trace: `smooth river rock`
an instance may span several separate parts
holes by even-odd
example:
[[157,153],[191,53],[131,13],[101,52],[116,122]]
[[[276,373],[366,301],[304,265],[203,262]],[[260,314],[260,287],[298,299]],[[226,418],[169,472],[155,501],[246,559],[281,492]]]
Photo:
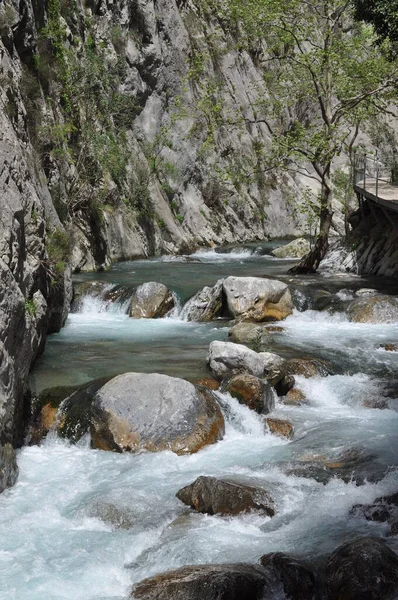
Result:
[[222,387],[222,392],[227,392],[233,397],[237,399],[240,403],[245,405],[249,408],[261,414],[267,414],[273,410],[275,406],[275,394],[270,384],[267,382],[247,373],[238,374],[223,382]]
[[244,320],[258,321],[281,320],[293,313],[293,304],[291,294],[287,284],[280,281],[253,277],[231,277],[224,279],[223,288],[229,312],[233,318],[240,318]]
[[173,308],[175,304],[173,296],[170,290],[163,284],[155,282],[147,282],[137,288],[132,298],[129,311],[130,317],[137,318],[145,318],[150,319],[163,317]]
[[287,439],[293,439],[294,435],[294,425],[287,420],[278,418],[266,418],[265,423],[270,432],[271,433]]
[[210,321],[218,317],[222,311],[222,302],[223,280],[219,280],[214,287],[205,287],[192,297],[185,305],[182,311],[181,317],[186,319],[187,321],[204,322]]
[[352,302],[348,309],[348,316],[351,321],[358,323],[374,323],[372,324],[384,323],[389,324],[398,322],[398,298],[385,295],[378,295],[374,296],[361,298]]
[[307,254],[310,250],[310,242],[304,238],[298,238],[285,245],[278,247],[271,251],[271,255],[278,258],[301,258]]
[[268,347],[271,339],[271,336],[266,326],[256,323],[241,322],[231,328],[228,334],[230,341],[248,346],[252,349],[256,351],[262,350]]
[[325,570],[325,590],[327,600],[396,600],[398,593],[398,556],[388,547],[382,539],[369,537],[365,537],[347,543],[337,548],[333,554],[328,559]]
[[259,354],[243,345],[230,342],[213,341],[210,345],[207,360],[209,366],[214,376],[219,379],[238,373],[246,372],[261,378],[264,373],[264,362]]
[[136,585],[132,592],[131,599],[142,600],[259,600],[263,598],[276,600],[274,596],[264,596],[264,589],[267,583],[266,572],[261,566],[244,564],[222,564],[220,565],[208,565],[188,566],[161,574],[145,580]]
[[[264,376],[270,384],[274,386],[284,379],[287,372],[286,367],[287,363],[285,359],[274,353],[266,352],[260,352],[258,356],[259,356],[262,362],[263,366],[263,370]],[[294,386],[294,380],[292,383],[290,380],[291,385]]]
[[254,510],[263,512],[269,516],[273,516],[275,513],[273,500],[265,490],[248,485],[233,481],[229,481],[207,476],[201,476],[192,483],[178,491],[176,495],[179,500],[201,513],[227,515],[236,515]]
[[126,373],[113,379],[98,391],[92,406],[91,431],[93,447],[105,450],[136,452],[142,450],[155,451],[170,450],[178,454],[186,454],[195,453],[203,447],[222,439],[224,431],[224,419],[220,408],[212,393],[204,387],[199,388],[184,380],[159,374]]

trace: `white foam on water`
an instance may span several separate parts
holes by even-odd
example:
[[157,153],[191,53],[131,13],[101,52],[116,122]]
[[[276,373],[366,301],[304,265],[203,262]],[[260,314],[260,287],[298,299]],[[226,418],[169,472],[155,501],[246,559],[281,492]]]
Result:
[[[128,598],[132,584],[154,574],[189,564],[255,561],[266,552],[282,551],[314,558],[329,552],[342,542],[359,535],[386,536],[386,525],[350,516],[350,510],[355,503],[368,503],[380,496],[397,491],[397,470],[383,468],[396,463],[396,437],[398,414],[390,410],[372,410],[364,407],[364,401],[380,397],[379,381],[371,374],[358,373],[360,364],[397,365],[397,357],[376,350],[380,342],[398,339],[398,325],[367,325],[350,323],[344,314],[295,311],[283,324],[284,332],[276,336],[303,355],[319,356],[326,349],[342,363],[347,356],[350,368],[337,375],[307,379],[297,376],[297,385],[306,395],[308,404],[297,407],[277,403],[273,416],[289,419],[296,427],[295,439],[291,442],[270,434],[264,427],[264,415],[256,414],[227,394],[217,393],[226,420],[225,439],[190,456],[178,456],[170,452],[120,455],[89,449],[87,439],[75,447],[50,435],[41,447],[25,447],[18,454],[20,476],[16,486],[0,495],[0,598],[6,600],[97,600],[101,598]],[[67,326],[56,339],[68,338],[78,345],[97,340],[130,343],[132,353],[137,343],[164,339],[166,344],[173,335],[177,341],[190,336],[214,339],[219,332],[213,325],[184,323],[178,313],[159,320],[130,319],[124,312],[110,312],[90,298],[80,313],[70,315]],[[176,492],[201,475],[242,479],[267,490],[274,499],[277,514],[272,518],[256,513],[230,518],[197,514],[185,507],[175,496]],[[334,477],[325,484],[299,475],[291,467],[297,462],[320,456],[333,459],[353,447],[362,449],[371,466],[381,463],[381,480],[358,485]],[[92,513],[92,507],[103,503],[127,511],[132,520],[132,529],[122,529]]]

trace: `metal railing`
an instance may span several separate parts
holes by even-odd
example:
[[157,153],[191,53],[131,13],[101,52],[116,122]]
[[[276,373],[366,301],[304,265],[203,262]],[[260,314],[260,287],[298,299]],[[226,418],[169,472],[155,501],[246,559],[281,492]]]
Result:
[[398,187],[398,162],[395,153],[391,159],[382,162],[377,155],[373,155],[364,153],[356,153],[354,157],[354,187],[358,187],[373,194],[378,198],[380,186],[384,184],[390,185]]

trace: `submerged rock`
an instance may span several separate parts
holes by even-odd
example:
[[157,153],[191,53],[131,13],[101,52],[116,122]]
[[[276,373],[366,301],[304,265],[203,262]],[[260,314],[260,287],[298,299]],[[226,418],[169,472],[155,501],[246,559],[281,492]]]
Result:
[[384,323],[389,324],[398,322],[398,300],[397,298],[385,295],[375,295],[377,296],[363,297],[358,300],[353,301],[348,308],[348,316],[351,321],[358,323],[374,323],[372,324]]
[[231,328],[228,334],[229,337],[232,342],[249,346],[252,350],[259,351],[268,347],[270,342],[271,337],[269,331],[266,326],[254,323],[241,322]]
[[346,482],[350,482],[354,481],[357,485],[361,485],[367,480],[372,481],[379,480],[385,473],[383,468],[380,469],[377,464],[371,462],[374,456],[367,453],[366,449],[358,446],[354,446],[332,456],[312,454],[302,456],[300,460],[295,463],[287,470],[287,474],[314,479],[320,483],[326,484],[332,479],[336,477]]
[[357,504],[350,510],[350,515],[370,521],[390,524],[392,529],[398,521],[398,493],[392,494],[394,495],[380,497],[375,500],[374,503],[366,505]]
[[234,318],[239,318],[254,321],[281,320],[293,313],[293,304],[291,294],[287,284],[280,281],[253,277],[229,277],[224,280],[223,287],[227,305],[230,315]]
[[285,597],[291,600],[313,600],[315,596],[316,586],[316,582],[314,574],[310,569],[303,565],[298,561],[280,552],[276,552],[264,555],[260,559],[260,563],[266,571],[268,580],[274,583],[274,589],[282,586]]
[[130,317],[137,318],[146,318],[148,319],[164,317],[175,305],[175,301],[171,292],[165,285],[155,282],[147,282],[137,288],[132,297],[129,311]]
[[395,600],[398,594],[398,556],[388,548],[383,540],[370,537],[365,537],[345,544],[336,549],[328,559],[325,570],[325,591],[327,600]]
[[276,418],[266,418],[265,423],[270,432],[271,433],[287,439],[293,439],[294,435],[294,425],[287,420]]
[[212,393],[203,387],[197,387],[184,380],[158,374],[127,373],[113,379],[98,391],[92,406],[91,431],[93,447],[101,449],[121,452],[125,451],[134,452],[141,450],[157,451],[170,450],[178,454],[188,454],[196,452],[206,445],[214,443],[222,438],[224,431],[224,421],[221,410]]
[[383,349],[389,352],[398,352],[398,343],[383,343],[385,344],[380,344],[378,348]]
[[291,388],[287,393],[283,399],[281,400],[284,404],[289,405],[297,406],[300,405],[306,401],[306,397],[304,393],[300,390],[297,388]]
[[0,493],[4,491],[7,488],[12,487],[16,483],[18,476],[19,471],[17,463],[16,454],[11,444],[5,444],[4,446],[0,446]]
[[228,342],[214,341],[210,345],[207,360],[209,366],[214,376],[219,379],[238,373],[246,372],[261,378],[264,373],[264,362],[259,354],[243,345]]
[[316,359],[291,359],[287,361],[286,366],[287,374],[302,376],[306,378],[317,377],[325,377],[334,373],[332,367],[327,361]]
[[111,526],[115,529],[130,529],[135,525],[137,520],[132,511],[126,507],[121,508],[112,503],[99,501],[89,507],[87,513],[89,517],[98,519]]
[[182,317],[187,319],[187,321],[203,322],[207,322],[220,316],[222,312],[222,304],[223,300],[222,295],[223,287],[223,280],[219,280],[214,287],[205,287],[192,297],[185,305],[182,312]]
[[301,258],[307,254],[310,250],[310,242],[304,238],[298,238],[285,245],[278,247],[271,251],[271,255],[278,258]]
[[269,516],[273,516],[275,512],[273,501],[269,494],[265,490],[236,482],[219,479],[212,477],[201,476],[194,482],[178,491],[176,495],[179,500],[201,513],[227,515],[236,515],[254,510],[263,512]]
[[107,289],[110,288],[110,283],[103,281],[93,281],[92,280],[88,281],[78,282],[73,285],[73,299],[71,307],[71,312],[77,312],[80,308],[82,304],[84,297],[89,296],[98,297],[102,297]]
[[268,383],[250,374],[245,373],[234,376],[223,382],[222,391],[230,393],[230,395],[249,408],[261,414],[267,414],[273,410],[275,406],[275,398],[273,389]]
[[268,597],[263,595],[264,589],[267,583],[265,570],[260,566],[243,564],[208,565],[188,566],[144,580],[135,586],[132,592],[131,599],[144,600],[257,600]]

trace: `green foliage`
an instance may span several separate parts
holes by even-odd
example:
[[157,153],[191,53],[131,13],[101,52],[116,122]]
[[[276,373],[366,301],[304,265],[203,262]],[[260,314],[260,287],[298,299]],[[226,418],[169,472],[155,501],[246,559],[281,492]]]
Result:
[[47,234],[46,243],[46,247],[48,258],[50,265],[58,274],[65,270],[65,266],[70,257],[71,248],[70,245],[71,241],[67,232],[60,230],[55,230],[52,232]]
[[13,6],[10,1],[6,1],[0,4],[0,37],[7,34],[7,30],[17,21],[17,14]]
[[151,196],[149,187],[150,181],[150,176],[146,168],[145,168],[137,164],[134,173],[134,177],[130,184],[129,194],[122,198],[125,204],[136,211],[141,217],[153,217],[153,209],[151,201]]
[[300,202],[294,202],[294,213],[296,216],[300,215],[304,217],[306,232],[309,238],[311,246],[313,245],[317,234],[318,234],[318,228],[320,213],[320,203],[319,198],[315,196],[311,188],[307,187],[303,190]]
[[262,351],[264,346],[263,341],[263,337],[262,328],[258,327],[251,338],[250,348],[257,353]]
[[372,24],[378,37],[378,44],[387,43],[387,48],[396,56],[398,52],[398,0],[354,0],[355,12],[355,18]]
[[31,316],[31,317],[35,317],[37,312],[37,308],[34,299],[25,299],[24,307],[25,311],[25,313]]

